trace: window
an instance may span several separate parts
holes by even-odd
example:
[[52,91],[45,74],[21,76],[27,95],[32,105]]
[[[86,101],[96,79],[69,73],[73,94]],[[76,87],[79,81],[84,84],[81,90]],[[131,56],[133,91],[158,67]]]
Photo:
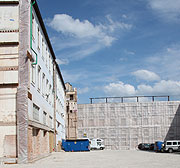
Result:
[[173,142],[173,145],[177,145],[177,142]]
[[32,132],[33,136],[38,136],[39,130],[40,129],[34,128],[33,127]]
[[38,29],[37,34],[37,40],[38,48],[39,50],[39,45],[40,35],[40,31],[38,26],[37,31]]
[[53,62],[51,58],[51,74],[53,77]]
[[38,40],[37,38],[38,42],[38,49],[40,49],[40,30],[38,26]]
[[58,121],[57,123],[57,127],[60,127],[60,123]]
[[46,101],[48,101],[49,95],[48,90],[48,86],[49,82],[47,78],[46,83],[46,92],[45,97],[46,95]]
[[97,142],[97,146],[101,146],[101,142]]
[[180,142],[178,142],[178,145],[180,145]]
[[43,137],[45,137],[47,132],[48,131],[43,131]]
[[48,67],[48,50],[46,46],[46,67]]
[[44,39],[42,37],[42,59],[44,62]]
[[49,74],[51,71],[51,62],[50,53],[49,56]]
[[48,91],[49,97],[49,102],[51,105],[51,100],[52,102],[51,97],[51,85],[49,85],[49,93]]
[[42,67],[38,66],[38,89],[40,92],[41,86],[41,73],[40,75],[41,68]]
[[33,84],[35,84],[36,70],[36,66],[35,65],[31,65],[32,72],[31,75],[31,80]]
[[172,145],[172,142],[167,142],[167,145]]
[[54,93],[52,88],[52,94],[51,92],[52,96],[51,95],[52,98],[52,108],[54,105]]
[[32,15],[32,38],[34,41],[34,37],[35,31],[34,33],[35,21],[33,13]]
[[44,110],[43,113],[43,124],[47,125],[46,124],[46,118],[47,114]]
[[37,105],[33,104],[33,119],[37,120],[38,122],[39,120],[39,107]]
[[52,128],[53,127],[52,118],[53,117],[49,116],[49,126]]
[[45,74],[43,72],[42,79],[42,94],[44,97],[45,93]]
[[51,91],[52,99],[52,103],[53,105],[54,97],[53,87]]
[[70,95],[70,100],[73,100],[73,95]]

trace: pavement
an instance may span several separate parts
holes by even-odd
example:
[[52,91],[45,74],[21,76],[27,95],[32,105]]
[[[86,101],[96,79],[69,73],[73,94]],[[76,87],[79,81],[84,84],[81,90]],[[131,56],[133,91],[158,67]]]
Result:
[[0,165],[0,168],[180,168],[180,154],[159,153],[143,151],[130,150],[122,151],[123,150],[117,151],[104,150],[102,151],[79,152],[61,152],[53,153],[48,157],[44,158],[32,163],[27,164],[5,165]]

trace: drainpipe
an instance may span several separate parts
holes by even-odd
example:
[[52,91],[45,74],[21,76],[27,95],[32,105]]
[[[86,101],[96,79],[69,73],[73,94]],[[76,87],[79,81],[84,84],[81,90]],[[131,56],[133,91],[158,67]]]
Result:
[[35,2],[34,0],[31,4],[30,15],[30,46],[31,50],[35,53],[36,57],[36,61],[31,64],[33,65],[37,65],[37,54],[33,48],[32,47],[32,7],[35,3]]

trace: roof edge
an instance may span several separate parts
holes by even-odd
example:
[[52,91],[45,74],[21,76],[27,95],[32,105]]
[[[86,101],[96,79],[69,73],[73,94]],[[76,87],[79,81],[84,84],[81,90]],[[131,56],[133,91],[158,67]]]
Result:
[[52,56],[57,69],[58,74],[60,77],[60,78],[62,81],[64,89],[65,91],[65,85],[60,69],[57,63],[56,62],[56,57],[52,47],[51,43],[49,39],[48,32],[47,34],[46,28],[43,21],[38,5],[37,0],[31,0],[31,3],[35,1],[36,2],[33,6],[35,11],[40,24],[46,40]]

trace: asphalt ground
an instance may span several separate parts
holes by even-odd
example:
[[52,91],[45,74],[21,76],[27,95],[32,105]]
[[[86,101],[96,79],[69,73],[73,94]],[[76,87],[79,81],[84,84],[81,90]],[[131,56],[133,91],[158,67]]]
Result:
[[61,152],[53,153],[49,156],[45,158],[39,160],[32,163],[27,164],[5,165],[1,165],[0,168],[2,167],[15,168],[180,168],[180,153],[160,153],[144,151],[135,150],[117,151],[104,150],[102,151],[78,152]]

